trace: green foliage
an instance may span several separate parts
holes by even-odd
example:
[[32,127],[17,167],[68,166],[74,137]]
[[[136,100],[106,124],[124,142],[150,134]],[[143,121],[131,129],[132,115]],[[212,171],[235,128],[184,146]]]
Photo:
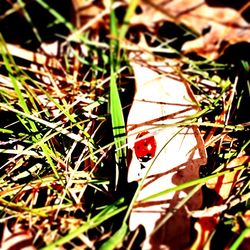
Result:
[[125,163],[126,155],[126,133],[125,124],[122,107],[119,92],[117,81],[118,81],[118,72],[120,68],[121,60],[119,50],[120,50],[119,46],[118,35],[118,28],[115,15],[114,10],[111,10],[110,21],[111,22],[110,29],[111,33],[110,48],[110,90],[109,109],[110,113],[114,139],[116,151],[115,156],[117,164],[116,167],[116,178],[115,183],[118,184],[119,174],[119,168]]

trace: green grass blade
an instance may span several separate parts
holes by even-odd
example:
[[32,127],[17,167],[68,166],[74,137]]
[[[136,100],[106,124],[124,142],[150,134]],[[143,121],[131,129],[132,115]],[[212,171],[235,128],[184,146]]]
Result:
[[111,116],[111,120],[112,126],[115,145],[116,151],[115,155],[117,164],[116,167],[116,177],[115,184],[117,185],[119,177],[119,165],[123,164],[126,157],[126,148],[123,146],[126,145],[126,139],[125,135],[126,135],[125,123],[122,108],[121,102],[117,85],[117,73],[120,67],[119,44],[118,39],[117,41],[118,35],[118,31],[116,19],[115,15],[114,10],[111,10],[110,16],[110,20],[111,24],[110,27],[111,31],[110,50],[110,92],[109,109]]
[[236,172],[245,168],[247,167],[243,165],[240,166],[238,166],[232,169],[230,169],[220,172],[204,177],[180,184],[178,186],[170,188],[160,192],[156,193],[155,194],[145,198],[143,201],[151,200],[166,194],[169,193],[179,191],[193,186],[201,184],[205,184],[208,180],[219,177],[232,172]]
[[116,82],[115,81],[115,77],[111,77],[110,88],[110,109],[112,125],[115,144],[117,152],[116,157],[117,155],[117,161],[118,163],[122,161],[126,155],[126,153],[123,146],[126,144],[126,140],[125,135],[126,131],[125,128],[125,124],[122,109],[122,107]]
[[18,4],[21,6],[24,6],[20,8],[22,8],[22,10],[23,14],[27,21],[30,25],[32,28],[33,32],[35,36],[38,41],[38,42],[42,42],[42,40],[37,29],[34,25],[30,16],[28,12],[25,8],[25,3],[21,0],[17,0]]
[[230,250],[235,250],[239,249],[239,248],[241,244],[244,240],[247,236],[248,238],[247,234],[248,236],[250,232],[250,227],[246,227],[241,233],[234,243],[233,243],[229,249]]
[[75,29],[74,26],[69,22],[60,14],[54,9],[50,7],[47,3],[42,0],[36,0],[37,4],[38,3],[45,9],[56,19],[56,23],[63,23],[72,33]]
[[137,6],[139,2],[139,0],[132,0],[134,1],[130,1],[128,8],[125,15],[124,20],[119,33],[119,41],[123,40],[125,37],[128,30],[130,21],[135,12]]
[[117,247],[121,244],[125,237],[128,229],[128,225],[125,223],[123,223],[121,227],[114,235],[110,237],[111,238],[104,243],[103,243],[99,249],[100,250],[110,250],[117,249]]

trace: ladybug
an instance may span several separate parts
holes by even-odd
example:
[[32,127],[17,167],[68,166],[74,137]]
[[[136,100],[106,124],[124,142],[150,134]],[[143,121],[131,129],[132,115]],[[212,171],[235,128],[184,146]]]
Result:
[[140,162],[147,162],[155,156],[157,143],[156,142],[155,137],[146,130],[144,131],[139,133],[136,137],[136,141],[134,145],[134,148],[135,154],[137,158]]

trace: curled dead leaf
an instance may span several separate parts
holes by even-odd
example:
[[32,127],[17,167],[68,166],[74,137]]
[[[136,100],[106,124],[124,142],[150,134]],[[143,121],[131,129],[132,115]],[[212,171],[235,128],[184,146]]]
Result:
[[197,232],[197,236],[195,241],[189,249],[190,250],[195,250],[200,249],[207,250],[211,249],[210,246],[210,241],[207,241],[214,230],[216,226],[219,221],[219,216],[220,215],[216,214],[212,216],[204,217],[200,218],[196,223],[195,221],[195,226],[194,226]]
[[221,1],[191,0],[174,0],[176,1],[160,0],[155,1],[147,0],[140,1],[139,6],[141,10],[139,14],[135,15],[131,20],[132,25],[142,24],[152,31],[160,22],[169,21],[175,23],[183,24],[195,33],[197,34],[196,38],[185,43],[182,48],[182,51],[186,53],[195,52],[198,54],[207,58],[214,59],[218,57],[223,43],[233,44],[244,41],[246,42],[250,42],[250,29],[249,18],[246,18],[248,12],[249,14],[250,2],[246,1],[239,10],[235,6],[236,4],[231,6],[227,3],[222,4]]

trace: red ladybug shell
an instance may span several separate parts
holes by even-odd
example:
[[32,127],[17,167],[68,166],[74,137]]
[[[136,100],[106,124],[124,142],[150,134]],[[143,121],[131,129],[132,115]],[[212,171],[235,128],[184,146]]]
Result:
[[[134,148],[136,156],[140,162],[146,162],[153,158],[155,155],[156,150],[156,146],[157,144],[154,136],[147,131],[145,130],[137,135],[136,137],[136,141],[134,145]],[[140,139],[138,139],[142,137],[144,138]]]

